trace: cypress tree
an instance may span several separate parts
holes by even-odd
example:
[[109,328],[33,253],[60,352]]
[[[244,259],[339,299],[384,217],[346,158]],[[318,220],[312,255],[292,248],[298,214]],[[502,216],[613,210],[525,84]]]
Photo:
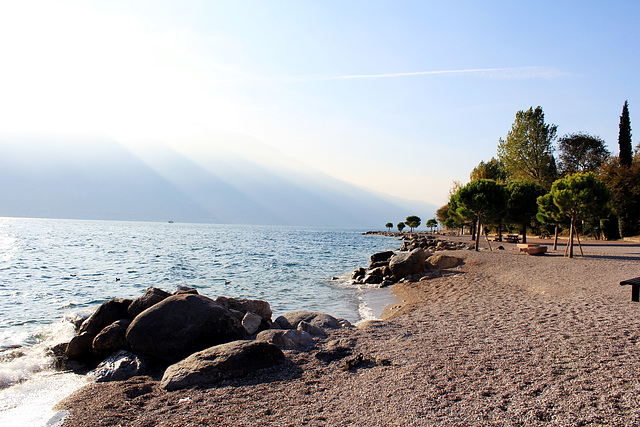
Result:
[[628,167],[632,165],[632,138],[628,106],[628,101],[625,101],[620,119],[619,130],[619,153],[620,165]]

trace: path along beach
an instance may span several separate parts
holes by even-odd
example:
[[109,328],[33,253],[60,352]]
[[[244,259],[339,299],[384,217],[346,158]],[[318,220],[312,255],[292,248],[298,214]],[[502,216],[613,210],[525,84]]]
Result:
[[[150,377],[137,377],[127,381],[89,385],[61,403],[60,408],[70,411],[64,426],[178,426],[227,425],[323,426],[538,425],[640,425],[640,303],[631,302],[631,288],[619,286],[619,281],[640,276],[640,245],[634,243],[583,241],[584,257],[563,258],[564,246],[539,257],[518,253],[514,244],[501,243],[506,250],[480,251],[453,251],[449,254],[464,258],[464,264],[428,281],[393,285],[393,291],[400,300],[385,310],[385,320],[365,323],[360,328],[332,330],[311,352],[284,351],[289,361],[279,367],[262,371],[244,379],[223,381],[213,388],[166,392]],[[365,362],[352,370],[341,370],[339,361],[324,363],[314,356],[330,341],[340,339],[354,346],[354,353],[362,354]],[[548,245],[551,241],[531,239]]]

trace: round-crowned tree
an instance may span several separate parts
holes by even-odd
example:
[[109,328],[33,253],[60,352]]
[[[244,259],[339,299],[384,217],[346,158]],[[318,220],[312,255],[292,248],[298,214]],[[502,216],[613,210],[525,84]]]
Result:
[[457,201],[459,208],[473,213],[477,219],[477,229],[475,241],[475,250],[478,250],[481,225],[496,219],[504,214],[507,206],[507,193],[504,185],[500,184],[493,180],[480,179],[469,182],[466,186],[459,189],[456,195]]
[[413,229],[418,227],[421,223],[421,218],[417,217],[419,216],[411,215],[413,216],[408,216],[406,219],[405,224],[410,227],[411,231],[413,233]]
[[558,208],[560,215],[564,215],[570,219],[570,223],[569,250],[568,254],[569,258],[573,258],[573,242],[575,231],[575,226],[577,221],[590,221],[607,217],[610,212],[609,205],[611,195],[605,184],[597,178],[592,172],[586,173],[577,173],[558,180],[553,183],[550,192],[554,203]]

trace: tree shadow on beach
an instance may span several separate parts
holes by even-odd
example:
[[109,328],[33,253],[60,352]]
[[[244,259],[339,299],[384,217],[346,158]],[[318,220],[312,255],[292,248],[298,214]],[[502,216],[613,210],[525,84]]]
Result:
[[[640,254],[636,255],[603,255],[585,254],[584,258],[591,258],[611,260],[628,261],[640,261]],[[575,253],[574,252],[574,257],[576,257]],[[580,255],[577,256],[580,257]]]

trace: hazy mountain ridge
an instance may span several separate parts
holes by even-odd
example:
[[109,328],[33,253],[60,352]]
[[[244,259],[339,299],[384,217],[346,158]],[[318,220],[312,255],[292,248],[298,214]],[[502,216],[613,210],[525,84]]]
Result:
[[[132,152],[113,140],[102,139],[59,138],[9,135],[0,137],[0,216],[125,220],[197,222],[278,225],[289,225],[381,228],[387,221],[398,222],[411,213],[421,216],[433,215],[435,207],[429,212],[415,211],[411,202],[397,201],[393,203],[365,190],[304,167],[256,141],[243,141],[237,149],[253,151],[254,155],[244,159],[232,152],[222,153],[210,150],[180,152],[174,147],[157,145]],[[265,164],[257,164],[260,156],[265,157]],[[218,147],[226,143],[218,141]]]

